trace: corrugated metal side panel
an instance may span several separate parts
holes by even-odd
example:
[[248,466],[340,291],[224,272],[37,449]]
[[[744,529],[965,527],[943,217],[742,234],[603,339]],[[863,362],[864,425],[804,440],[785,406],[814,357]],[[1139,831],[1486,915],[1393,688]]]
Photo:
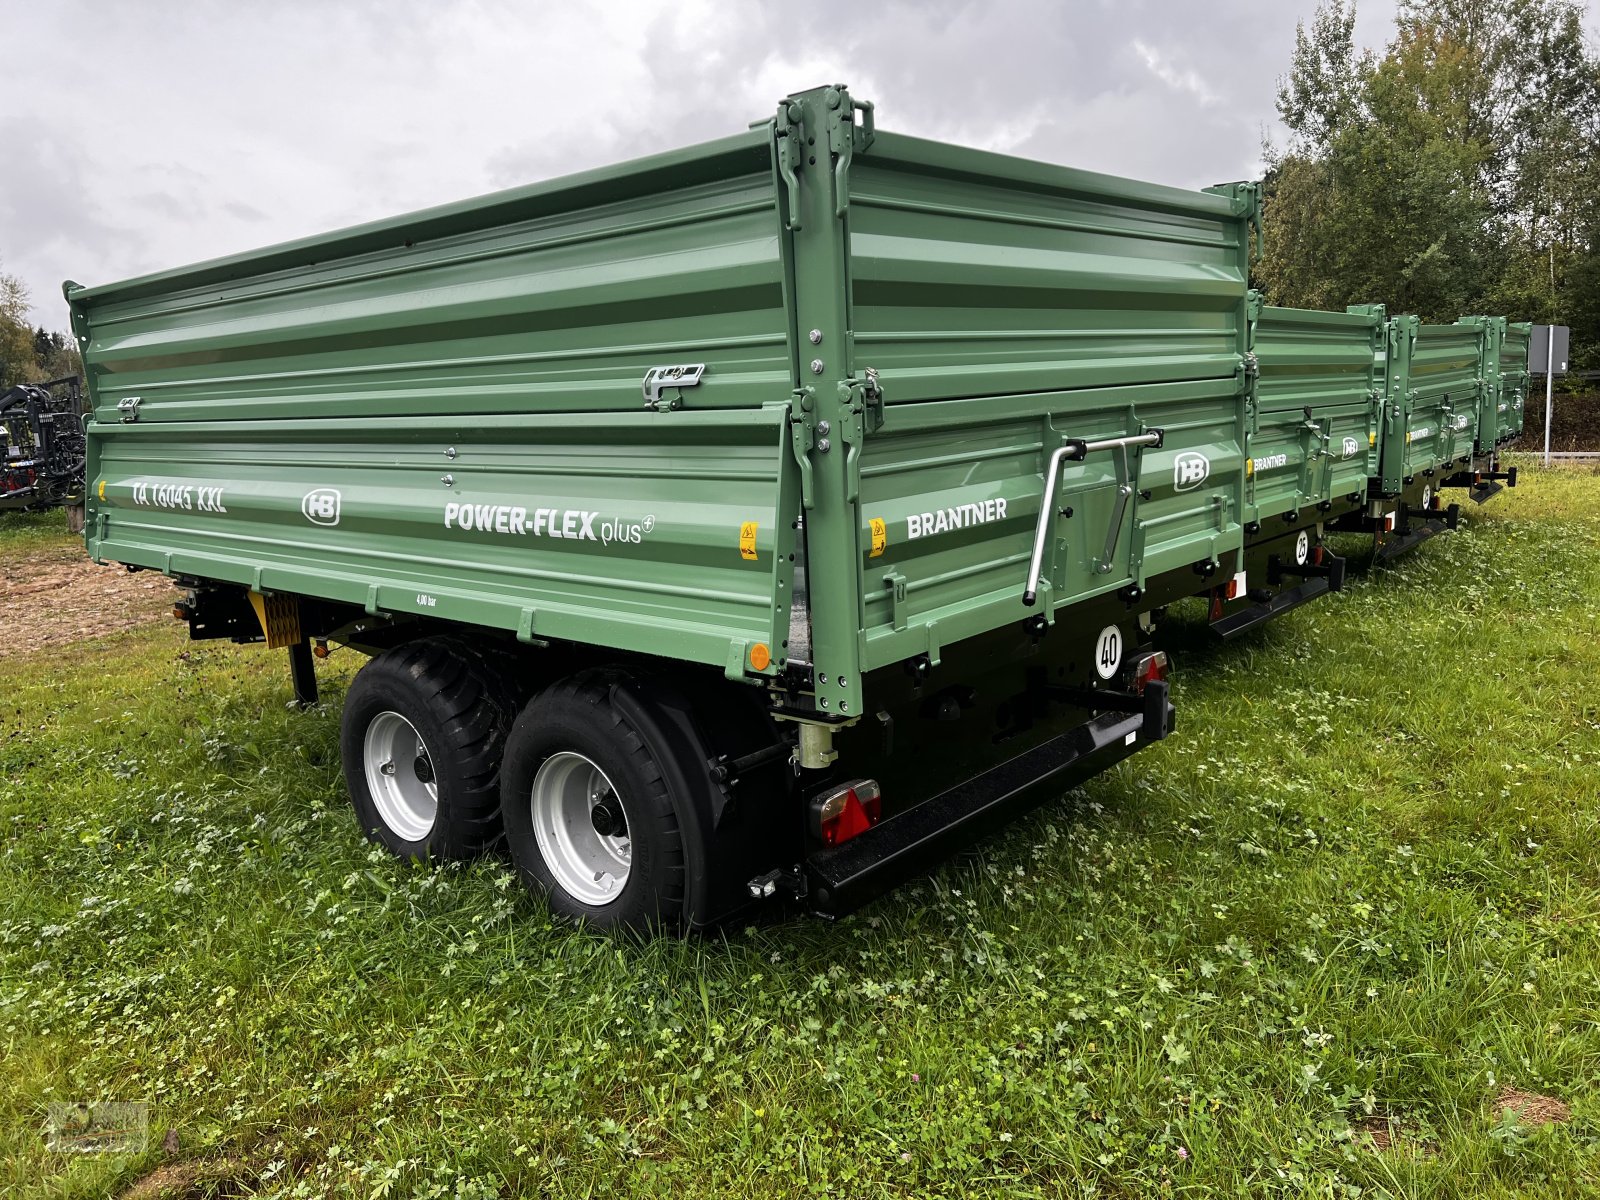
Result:
[[[89,547],[95,556],[184,574],[341,601],[388,613],[415,614],[740,668],[751,642],[767,641],[780,665],[789,608],[773,604],[790,577],[792,472],[786,468],[786,405],[748,412],[489,417],[452,421],[400,419],[135,424],[95,438],[96,508],[89,521]],[[754,522],[753,558],[741,551],[741,530]]]
[[1255,326],[1253,349],[1258,359],[1255,428],[1250,437],[1251,477],[1247,485],[1247,515],[1256,521],[1354,493],[1365,494],[1367,476],[1377,470],[1374,352],[1382,337],[1376,320],[1365,315],[1263,306]]
[[[899,661],[1044,611],[1052,611],[1174,571],[1239,548],[1242,536],[1235,503],[1243,462],[1231,382],[1203,381],[919,404],[897,407],[864,452],[861,497],[866,663],[869,669]],[[1135,497],[1117,525],[1112,524],[1118,480],[1115,457],[1106,451],[1064,467],[1056,500],[1057,517],[1045,557],[1040,606],[1031,610],[1020,603],[1043,494],[1040,462],[1065,434],[1090,439],[1126,434],[1141,425],[1167,430],[1167,445],[1131,456]],[[1205,454],[1210,473],[1201,485],[1178,490],[1177,458],[1183,454]]]
[[[882,133],[849,167],[849,234],[854,362],[881,371],[889,412],[863,448],[861,496],[866,665],[872,669],[1015,621],[1174,572],[1198,587],[1192,566],[1240,547],[1243,455],[1240,370],[1245,340],[1245,214],[1224,196],[1186,192]],[[1167,433],[1164,448],[1130,455],[1132,494],[1107,551],[1117,488],[1116,458],[1105,450],[1064,468],[1047,547],[1039,609],[1020,604],[1050,456],[1066,439],[1117,436],[1159,427]],[[881,521],[880,554],[873,556],[873,521]]]
[[1479,370],[1481,329],[1472,325],[1420,325],[1411,353],[1407,433],[1406,474],[1413,475],[1445,466],[1473,451],[1480,381]]
[[115,421],[118,399],[139,395],[141,422],[368,417],[639,410],[642,378],[651,366],[705,361],[705,381],[685,398],[692,407],[753,407],[787,395],[793,380],[769,151],[760,134],[735,145],[681,154],[674,170],[612,169],[603,186],[534,189],[388,223],[382,229],[314,239],[295,252],[280,248],[150,279],[76,293],[76,308],[88,327],[86,358],[101,421]]
[[1243,283],[1240,259],[1243,220],[1222,197],[1146,185],[893,135],[880,135],[867,153],[856,157],[850,172],[850,238],[855,359],[893,379],[889,404],[1062,389],[1233,377],[1239,361]]

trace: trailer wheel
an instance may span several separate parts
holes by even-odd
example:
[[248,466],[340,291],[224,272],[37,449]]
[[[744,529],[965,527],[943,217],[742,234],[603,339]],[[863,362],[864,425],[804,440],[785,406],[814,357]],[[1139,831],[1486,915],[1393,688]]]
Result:
[[681,916],[685,882],[683,841],[664,771],[641,736],[610,698],[614,677],[596,672],[557,683],[531,701],[512,729],[502,779],[502,803],[508,848],[518,872],[530,889],[546,896],[552,911],[601,927],[645,929],[674,924]]
[[513,687],[474,646],[452,639],[430,639],[404,645],[378,655],[361,669],[347,694],[341,725],[341,752],[347,786],[364,835],[402,857],[432,862],[471,858],[493,847],[503,834],[499,811],[499,767],[518,702]]

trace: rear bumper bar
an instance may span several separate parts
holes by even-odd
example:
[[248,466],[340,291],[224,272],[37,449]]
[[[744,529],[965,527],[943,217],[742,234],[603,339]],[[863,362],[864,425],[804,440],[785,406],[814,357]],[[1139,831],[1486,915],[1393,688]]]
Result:
[[[1133,754],[1141,746],[1170,732],[1175,716],[1164,681],[1147,684],[1145,711],[1131,714],[1105,713],[896,815],[841,846],[812,853],[805,866],[807,903],[817,912],[837,916],[866,902],[928,865],[972,845],[975,839],[1017,814],[1050,797],[1043,784],[1058,788],[1072,787]],[[1160,721],[1147,720],[1159,712]]]
[[1341,557],[1325,552],[1322,563],[1302,566],[1285,566],[1275,559],[1269,575],[1269,582],[1276,584],[1286,577],[1301,577],[1303,581],[1292,587],[1281,589],[1265,600],[1221,617],[1209,624],[1212,632],[1221,639],[1228,640],[1288,612],[1317,597],[1342,590],[1346,572],[1346,561]]
[[1387,562],[1399,557],[1419,544],[1437,534],[1455,531],[1459,516],[1459,506],[1453,504],[1447,509],[1423,510],[1406,509],[1403,505],[1400,530],[1383,540],[1374,553],[1374,562]]
[[1445,480],[1441,487],[1459,487],[1468,489],[1468,497],[1475,503],[1481,505],[1507,487],[1513,488],[1517,486],[1518,468],[1514,466],[1505,472],[1494,468],[1498,465],[1492,463],[1489,469],[1461,472]]
[[1297,585],[1274,593],[1268,600],[1224,616],[1210,623],[1211,631],[1225,641],[1258,626],[1333,590],[1329,578],[1311,578]]

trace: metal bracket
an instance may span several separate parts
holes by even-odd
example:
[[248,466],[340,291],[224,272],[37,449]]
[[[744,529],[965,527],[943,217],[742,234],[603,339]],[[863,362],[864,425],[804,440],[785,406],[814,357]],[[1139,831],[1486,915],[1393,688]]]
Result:
[[778,868],[752,878],[746,885],[749,895],[754,899],[766,899],[779,895],[792,899],[804,899],[807,894],[807,886],[804,873],[799,863],[788,869]]
[[[1262,189],[1260,182],[1244,181],[1215,185],[1202,189],[1206,192],[1221,196],[1229,200],[1233,215],[1245,218],[1249,230],[1254,233],[1255,257],[1259,258],[1265,251],[1263,220]],[[1246,252],[1248,257],[1249,247],[1247,233]]]
[[890,571],[884,574],[882,581],[890,596],[892,626],[897,632],[907,629],[907,608],[908,582],[907,577],[897,571]]
[[705,363],[653,367],[646,374],[643,381],[643,392],[646,408],[658,411],[667,411],[681,406],[681,398],[663,402],[661,392],[674,388],[686,388],[698,386],[706,369]]
[[143,397],[137,396],[122,397],[118,402],[118,410],[121,415],[121,422],[130,424],[138,421]]
[[1096,574],[1109,574],[1112,569],[1116,547],[1124,518],[1133,492],[1132,477],[1128,460],[1128,448],[1126,443],[1114,446],[1118,480],[1116,496],[1108,523],[1107,534],[1103,554],[1095,564]]

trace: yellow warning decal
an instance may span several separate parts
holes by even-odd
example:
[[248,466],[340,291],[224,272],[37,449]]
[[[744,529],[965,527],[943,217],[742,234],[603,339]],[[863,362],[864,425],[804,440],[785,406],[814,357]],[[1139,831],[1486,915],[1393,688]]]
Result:
[[101,501],[105,500],[106,483],[102,478],[98,485],[97,491],[98,497]]
[[1376,439],[1376,433],[1372,431],[1369,431],[1369,448],[1375,447]]
[[1246,458],[1245,463],[1245,473],[1247,477],[1253,476],[1254,470],[1254,458]]
[[887,543],[886,523],[882,518],[872,517],[869,522],[871,540],[870,557],[878,557],[883,554]]
[[758,523],[754,521],[746,521],[741,524],[739,538],[739,546],[741,558],[753,561],[757,559],[756,545],[758,530]]

